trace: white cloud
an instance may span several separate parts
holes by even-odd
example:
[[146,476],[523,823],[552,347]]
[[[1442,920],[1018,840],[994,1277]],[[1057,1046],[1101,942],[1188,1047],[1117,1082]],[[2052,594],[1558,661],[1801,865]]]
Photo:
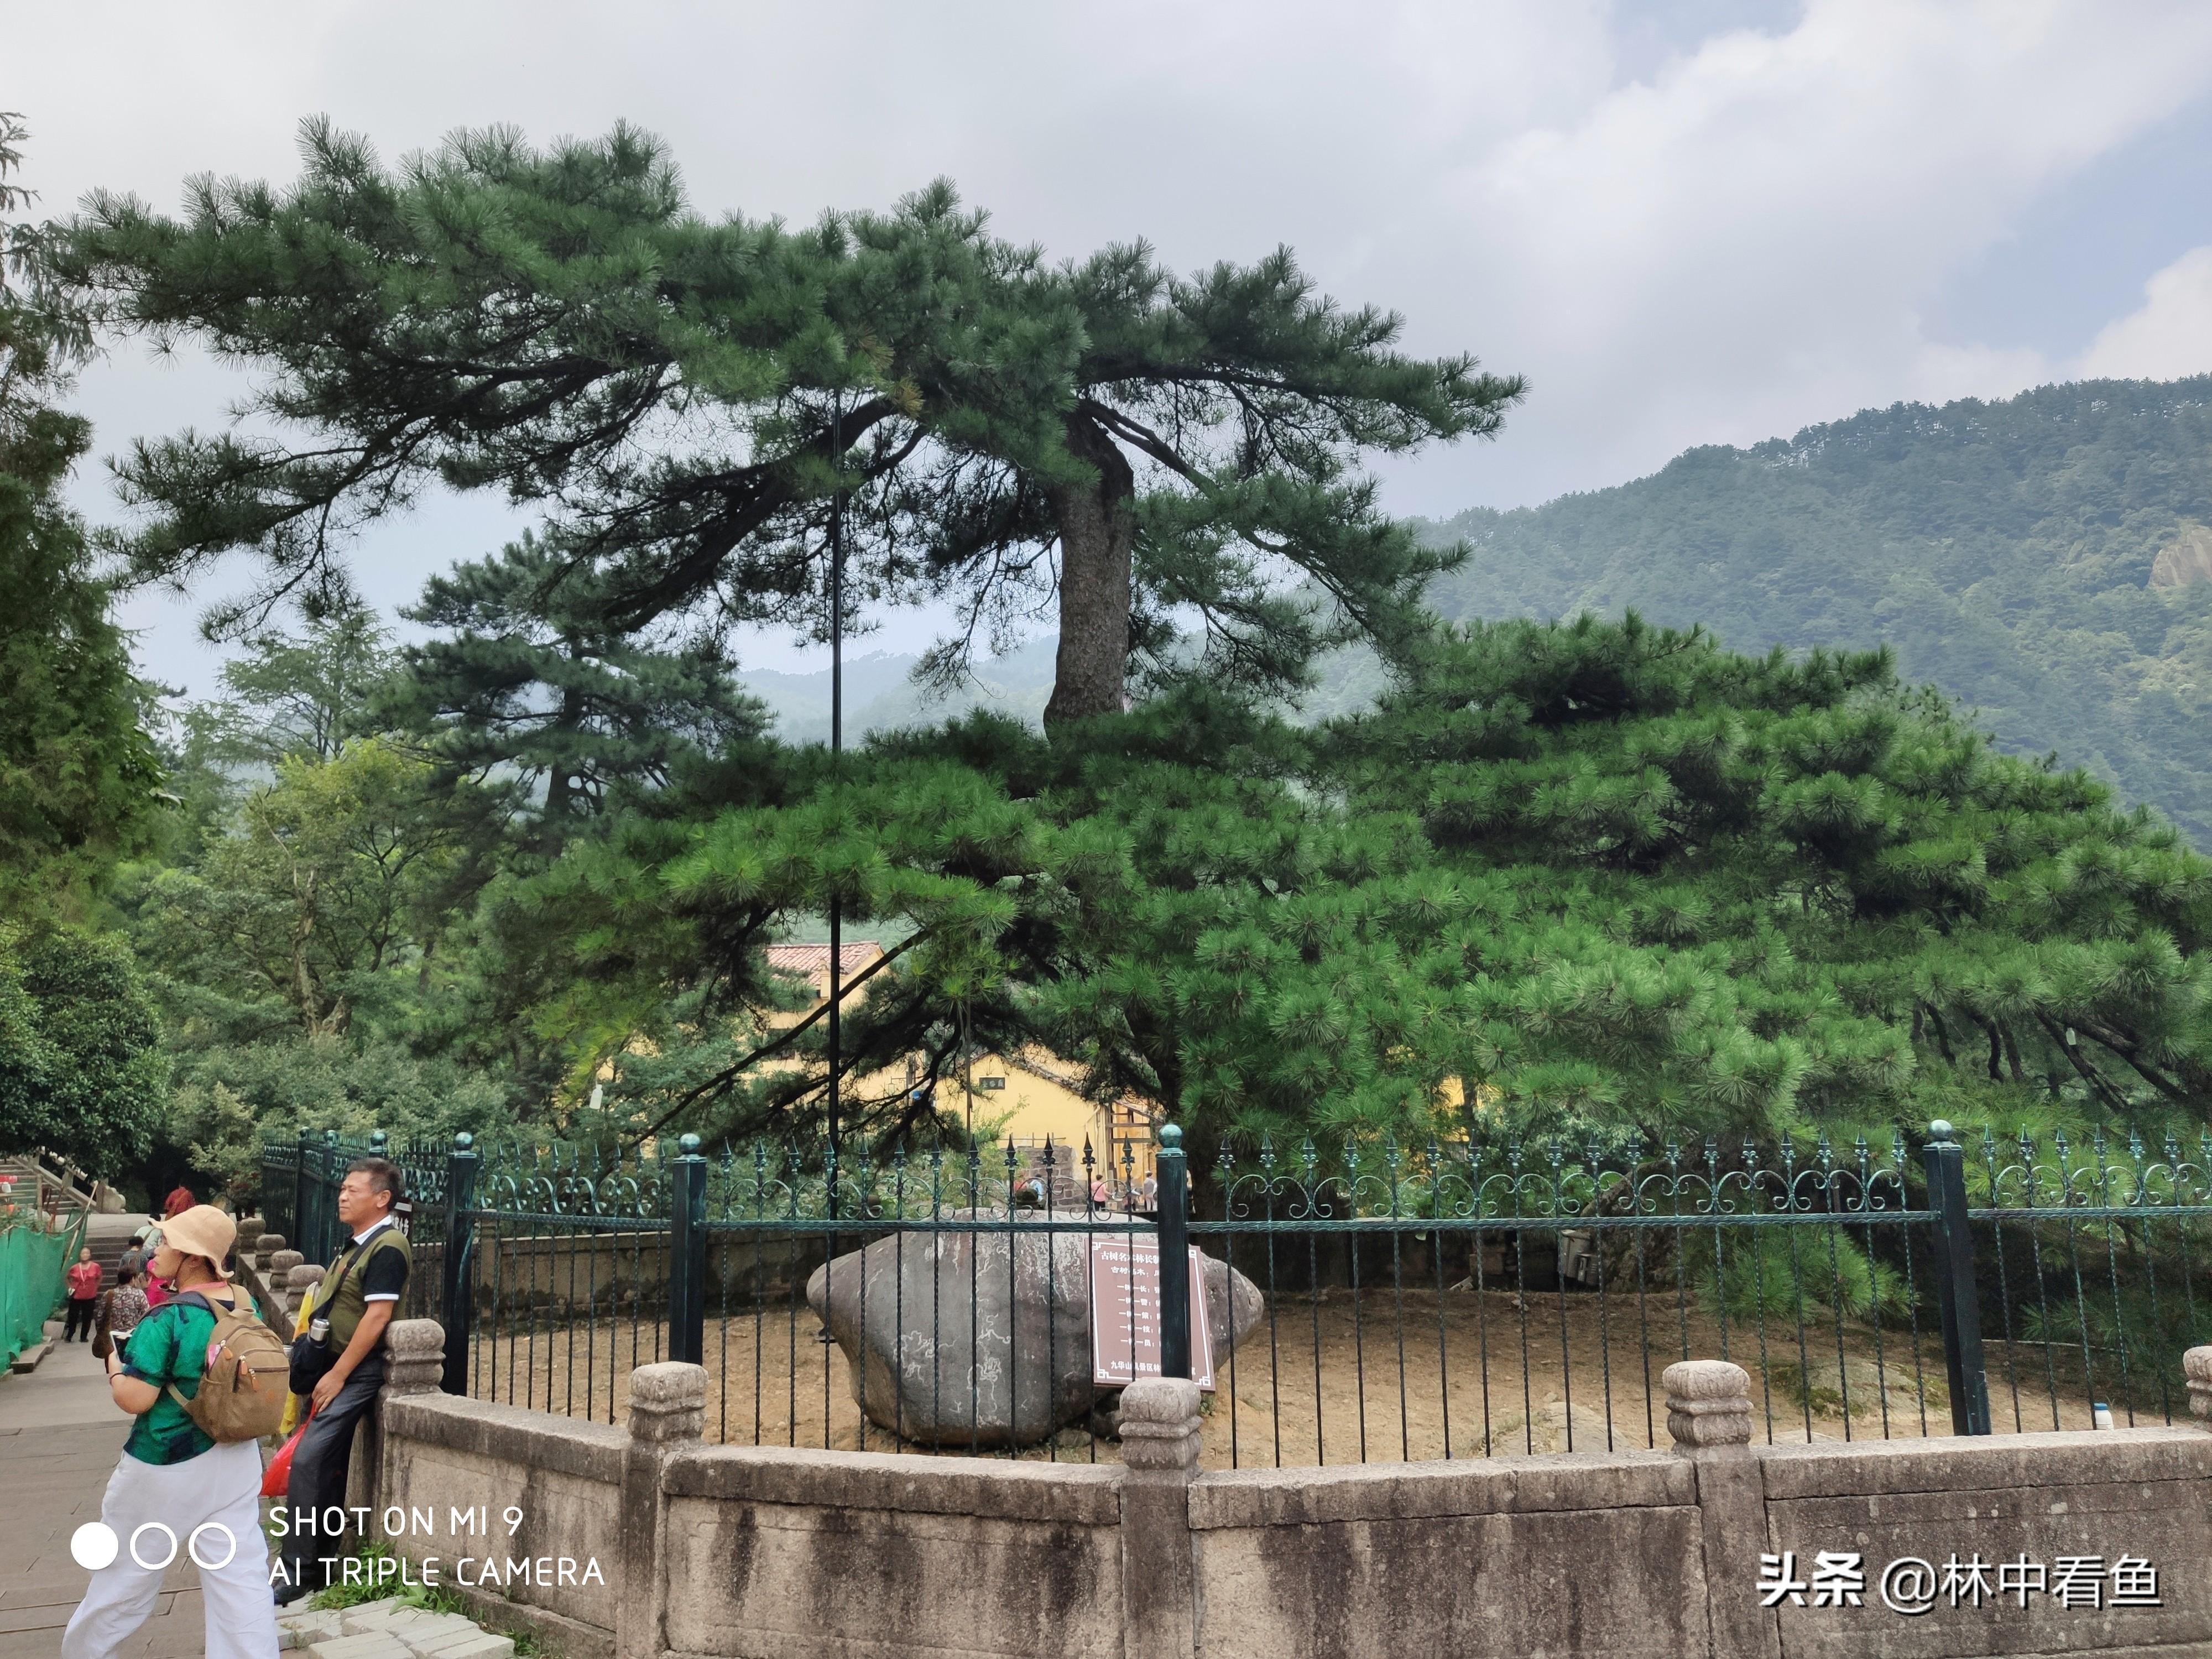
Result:
[[2193,249],[2154,274],[2145,285],[2142,307],[2103,328],[2082,355],[2077,369],[2081,377],[2172,379],[2212,371],[2212,245]]
[[1540,434],[1530,495],[1644,471],[1692,442],[1747,441],[1897,398],[2008,392],[2042,377],[2045,360],[2031,343],[1937,340],[1922,322],[1945,282],[2007,233],[2037,194],[2169,115],[2212,83],[2212,9],[2198,5],[1919,5],[1899,0],[1815,0],[1794,30],[1718,37],[1645,83],[1611,89],[1572,125],[1522,132],[1485,155],[1454,183],[1459,217],[1510,252],[1480,274],[1469,306],[1492,357],[1529,371],[1538,385],[1522,434]]

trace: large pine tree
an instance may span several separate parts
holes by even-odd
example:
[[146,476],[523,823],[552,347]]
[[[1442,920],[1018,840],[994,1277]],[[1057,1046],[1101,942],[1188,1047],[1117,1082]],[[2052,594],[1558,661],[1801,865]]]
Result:
[[[2195,1135],[2212,1108],[2212,1024],[2206,995],[2212,866],[2149,814],[2120,812],[2093,779],[2002,756],[1939,698],[1901,686],[1881,653],[1750,659],[1632,619],[1622,624],[1501,624],[1437,641],[1403,693],[1370,715],[1300,730],[1196,686],[1051,743],[989,718],[874,739],[836,782],[794,778],[695,823],[639,824],[545,878],[604,994],[643,1010],[675,994],[758,1000],[760,949],[779,917],[842,898],[847,915],[907,940],[843,1030],[849,1127],[897,1134],[914,1109],[902,1085],[871,1098],[865,1082],[916,1053],[933,1076],[957,1066],[959,1032],[1001,1052],[1036,1040],[1091,1062],[1096,1084],[1169,1103],[1199,1146],[1221,1135],[1362,1139],[1496,1132],[1917,1133],[1929,1120]],[[819,1110],[819,1028],[796,1043],[811,1066],[708,1069],[687,1084],[696,1127],[755,1132]]]
[[[1177,281],[1139,245],[1063,268],[999,240],[941,184],[883,214],[829,215],[810,230],[694,213],[661,147],[631,129],[539,153],[505,130],[465,136],[391,171],[360,141],[309,123],[305,175],[290,189],[198,179],[181,220],[126,198],[99,197],[70,240],[68,270],[122,327],[192,340],[265,372],[254,411],[303,436],[296,447],[240,430],[140,445],[120,465],[125,491],[153,515],[129,550],[141,576],[182,579],[230,549],[258,550],[267,580],[228,622],[283,595],[338,591],[337,539],[430,483],[495,489],[544,513],[548,556],[578,572],[606,628],[631,630],[701,607],[730,618],[823,626],[823,526],[833,494],[852,490],[855,592],[888,603],[957,592],[971,621],[936,660],[957,668],[975,630],[1056,590],[1062,642],[1054,722],[1120,710],[1131,651],[1164,647],[1171,611],[1201,615],[1215,664],[1267,684],[1297,680],[1314,645],[1346,629],[1397,638],[1425,578],[1450,556],[1425,552],[1377,512],[1364,458],[1494,430],[1521,382],[1478,373],[1471,357],[1415,360],[1396,351],[1397,318],[1320,299],[1287,253]],[[1302,571],[1325,597],[1296,606],[1272,596]]]

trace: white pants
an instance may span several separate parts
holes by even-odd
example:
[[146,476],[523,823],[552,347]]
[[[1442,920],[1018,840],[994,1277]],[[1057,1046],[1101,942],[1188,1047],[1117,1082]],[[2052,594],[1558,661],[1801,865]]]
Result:
[[[258,1517],[262,1463],[256,1442],[217,1446],[182,1463],[157,1467],[124,1455],[105,1490],[100,1518],[120,1541],[114,1562],[95,1572],[62,1638],[62,1659],[112,1659],[154,1608],[173,1545],[183,1559],[196,1528],[210,1522],[196,1544],[198,1561],[227,1563],[198,1570],[204,1607],[206,1659],[276,1659],[279,1651],[266,1542]],[[146,1527],[133,1559],[133,1534]]]

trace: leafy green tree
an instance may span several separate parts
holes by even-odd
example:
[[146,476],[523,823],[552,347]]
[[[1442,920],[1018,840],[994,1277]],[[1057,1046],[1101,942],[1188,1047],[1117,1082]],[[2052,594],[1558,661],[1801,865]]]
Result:
[[[969,628],[937,658],[953,672],[977,626],[1058,588],[1061,652],[1052,722],[1121,711],[1131,650],[1162,653],[1176,610],[1204,617],[1211,669],[1268,684],[1297,680],[1316,642],[1346,630],[1401,638],[1424,580],[1444,563],[1377,512],[1364,458],[1494,430],[1521,382],[1476,373],[1472,358],[1414,361],[1396,351],[1397,318],[1319,299],[1287,253],[1179,281],[1137,245],[1062,269],[999,240],[940,184],[884,214],[830,215],[811,230],[696,215],[659,146],[631,129],[538,153],[507,130],[465,136],[392,173],[361,142],[308,123],[306,173],[293,189],[198,181],[181,221],[124,198],[99,197],[69,238],[65,269],[118,326],[191,339],[268,371],[255,411],[314,436],[301,448],[237,432],[140,445],[119,469],[126,494],[155,518],[126,548],[137,575],[180,580],[229,549],[258,548],[269,574],[255,603],[303,594],[328,605],[345,591],[333,538],[406,501],[426,482],[495,489],[546,512],[545,548],[611,631],[696,611],[821,629],[825,623],[824,521],[837,491],[854,491],[854,596],[890,603],[954,592],[969,605]],[[1272,598],[1276,574],[1307,572],[1331,603],[1294,606]]]
[[349,738],[373,734],[378,727],[374,711],[401,660],[373,608],[350,599],[307,617],[303,633],[296,636],[266,629],[247,638],[246,652],[224,662],[219,678],[228,695],[210,710],[220,720],[221,750],[225,758],[266,767],[293,757],[323,764],[337,758]]
[[397,1139],[465,1130],[483,1133],[511,1123],[511,1103],[500,1080],[442,1057],[415,1055],[403,1044],[381,1037],[365,1042],[303,1041],[290,1036],[284,1040],[238,1044],[221,1043],[179,1056],[165,1131],[197,1169],[237,1200],[249,1197],[258,1188],[262,1144],[271,1136],[289,1138],[303,1128],[361,1136],[380,1127]]
[[264,630],[225,672],[222,696],[185,706],[175,717],[172,775],[179,799],[159,863],[135,867],[116,895],[165,1012],[175,1086],[158,1138],[161,1160],[190,1167],[210,1188],[246,1198],[257,1182],[261,1140],[307,1126],[411,1133],[490,1127],[528,1106],[537,1079],[519,1080],[507,1056],[528,1028],[479,1028],[489,987],[512,977],[475,919],[480,895],[510,854],[511,790],[457,779],[435,757],[381,727],[392,686],[404,677],[373,612],[342,605],[291,635]]
[[362,1000],[390,997],[393,975],[416,972],[453,895],[448,884],[471,842],[467,806],[438,787],[433,764],[376,737],[352,740],[325,763],[295,756],[279,762],[274,782],[247,795],[229,832],[211,842],[195,868],[166,870],[153,878],[138,910],[140,946],[198,1014],[209,1034],[265,1029],[278,1010],[308,1038],[343,1035]]
[[495,559],[466,562],[428,583],[422,602],[405,614],[448,635],[407,650],[408,673],[392,686],[392,718],[434,732],[441,756],[478,777],[512,772],[528,782],[541,803],[541,818],[558,834],[604,809],[612,792],[666,787],[676,767],[760,733],[764,721],[758,703],[739,690],[717,634],[705,630],[665,650],[606,625],[605,607],[574,582],[562,582],[560,564],[538,539],[526,536]]
[[96,1173],[110,1175],[149,1150],[167,1096],[167,1062],[160,1048],[161,1022],[125,944],[114,936],[58,927],[27,935],[20,929],[0,930],[0,1154],[42,1147],[73,1158]]
[[[112,621],[110,590],[96,578],[85,528],[61,498],[70,471],[89,446],[88,423],[55,407],[91,347],[82,314],[55,295],[49,279],[46,234],[32,226],[0,221],[0,591],[8,600],[0,619],[0,912],[18,917],[38,909],[81,912],[118,860],[145,845],[161,779],[153,742],[142,725],[146,691],[133,674],[126,639]],[[21,210],[30,193],[9,180],[20,165],[21,118],[0,112],[0,216]]]

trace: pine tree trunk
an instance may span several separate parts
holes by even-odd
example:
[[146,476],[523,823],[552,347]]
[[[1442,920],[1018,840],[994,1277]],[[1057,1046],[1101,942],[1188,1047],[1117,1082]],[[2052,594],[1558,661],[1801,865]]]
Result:
[[319,887],[319,872],[310,868],[303,878],[295,874],[295,914],[291,935],[291,975],[296,999],[307,1034],[312,1037],[320,1030],[320,996],[307,955],[314,922],[315,902]]
[[[544,817],[548,823],[563,823],[578,811],[578,792],[569,763],[574,750],[574,735],[581,724],[582,714],[580,698],[573,687],[563,690],[560,713],[553,726],[564,740],[555,744],[556,763],[550,769]],[[573,659],[575,653],[572,648],[567,653]]]
[[1046,726],[1123,710],[1131,606],[1132,549],[1134,529],[1133,471],[1112,440],[1088,417],[1077,412],[1066,421],[1066,440],[1069,452],[1097,470],[1096,482],[1057,488],[1050,494],[1060,540],[1060,628],[1054,687],[1043,714]]

